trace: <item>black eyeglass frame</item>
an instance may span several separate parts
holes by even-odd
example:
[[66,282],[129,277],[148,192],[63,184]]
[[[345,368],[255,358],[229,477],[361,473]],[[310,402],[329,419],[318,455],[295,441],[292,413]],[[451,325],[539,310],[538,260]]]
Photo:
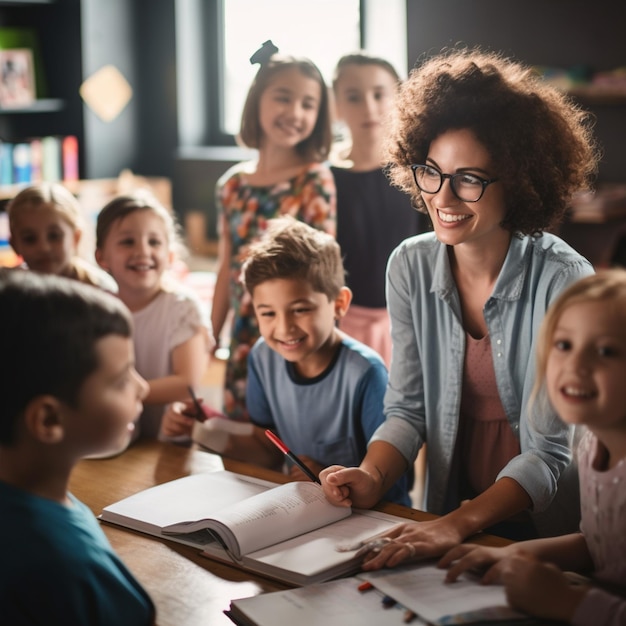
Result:
[[[431,165],[423,164],[413,164],[410,165],[415,183],[419,190],[424,193],[431,194],[438,193],[441,189],[446,178],[450,180],[450,184],[453,194],[461,201],[470,203],[477,202],[483,197],[485,190],[489,185],[500,180],[497,178],[485,179],[473,173],[461,172],[453,174],[444,174],[435,167]],[[476,179],[481,183],[482,187],[480,194],[475,200],[468,200],[461,197],[456,190],[455,181],[458,177],[466,176],[469,175]],[[422,188],[419,183],[417,177],[417,170],[420,168],[428,168],[439,173],[440,177],[440,183],[437,189],[433,191],[428,191]]]

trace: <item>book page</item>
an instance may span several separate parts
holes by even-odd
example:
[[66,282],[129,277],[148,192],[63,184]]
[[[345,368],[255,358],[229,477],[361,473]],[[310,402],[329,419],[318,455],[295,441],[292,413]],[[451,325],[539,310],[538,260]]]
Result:
[[387,570],[359,573],[358,578],[371,582],[377,589],[413,611],[423,619],[434,624],[457,624],[488,621],[502,621],[520,619],[528,619],[528,617],[511,609],[507,604],[504,589],[501,585],[481,585],[475,577],[462,577],[453,583],[444,583],[446,571],[428,563]]
[[311,577],[352,560],[356,552],[339,552],[337,546],[361,541],[388,530],[402,521],[397,517],[375,511],[366,512],[354,512],[350,517],[270,547],[252,553],[247,556],[267,566],[274,567],[297,573],[305,577]]
[[[298,624],[298,626],[320,626],[320,624],[340,624],[344,626],[391,626],[404,624],[405,609],[398,605],[386,609],[382,602],[382,595],[375,590],[365,593],[358,592],[359,579],[348,578],[326,583],[307,586],[297,589],[262,594],[252,597],[231,601],[231,611],[235,617],[244,617],[247,623],[251,623],[257,626],[275,626],[279,624]],[[410,622],[415,626],[424,622],[415,620]]]
[[147,489],[104,508],[100,516],[102,520],[122,525],[137,530],[161,536],[164,528],[171,525],[183,524],[183,531],[185,522],[201,520],[230,505],[274,487],[277,484],[225,471],[218,471],[204,474],[194,474]]
[[262,548],[267,547],[338,521],[351,515],[351,508],[333,506],[326,498],[321,487],[315,483],[298,481],[284,484],[237,503],[214,514],[212,519],[227,527],[237,539],[239,551],[233,550],[236,558]]

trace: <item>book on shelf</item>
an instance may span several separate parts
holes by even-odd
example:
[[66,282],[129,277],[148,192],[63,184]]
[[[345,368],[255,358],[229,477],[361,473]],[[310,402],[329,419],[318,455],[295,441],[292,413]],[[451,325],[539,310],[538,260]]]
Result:
[[0,141],[0,185],[11,185],[13,182],[13,144],[9,142]]
[[[501,585],[481,585],[475,577],[468,576],[454,583],[444,583],[445,571],[430,563],[420,563],[401,568],[362,573],[356,576],[295,589],[267,593],[231,601],[229,610],[224,612],[233,622],[242,626],[273,626],[277,624],[297,624],[301,626],[383,626],[407,623],[414,620],[421,624],[445,625],[454,624],[533,624],[538,623],[528,616],[512,609],[507,604],[504,589]],[[362,591],[365,581],[371,583],[371,588]]]
[[305,585],[353,573],[359,569],[361,558],[355,551],[339,551],[337,547],[367,539],[391,528],[403,519],[377,511],[364,511],[334,506],[327,501],[320,486],[312,482],[292,482],[281,485],[226,471],[192,475],[150,488],[104,508],[99,518],[106,522],[198,548],[203,556],[219,560],[294,585]]
[[0,185],[19,185],[39,183],[43,181],[48,182],[72,183],[79,180],[79,150],[76,136],[52,136],[35,137],[16,142],[0,142]]

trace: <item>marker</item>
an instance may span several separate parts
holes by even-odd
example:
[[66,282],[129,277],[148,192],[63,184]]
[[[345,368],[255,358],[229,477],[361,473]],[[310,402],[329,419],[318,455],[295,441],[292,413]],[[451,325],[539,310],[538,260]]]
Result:
[[409,623],[413,621],[417,616],[417,614],[411,610],[407,609],[404,614],[403,619],[403,623]]
[[273,432],[266,428],[265,434],[276,447],[292,461],[314,482],[321,484],[319,478],[315,476],[311,470],[292,452],[288,448]]
[[191,386],[187,386],[188,390],[193,402],[196,412],[194,416],[196,420],[202,423],[206,421],[207,417],[202,407]]
[[366,581],[362,583],[357,587],[358,591],[363,592],[370,590],[373,588],[373,584],[368,581]]
[[391,597],[387,595],[384,595],[381,601],[384,608],[390,608],[396,604],[396,600]]

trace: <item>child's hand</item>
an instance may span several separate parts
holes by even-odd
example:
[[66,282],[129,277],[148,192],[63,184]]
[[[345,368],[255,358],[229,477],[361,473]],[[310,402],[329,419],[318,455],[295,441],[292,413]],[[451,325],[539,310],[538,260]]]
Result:
[[[318,463],[311,458],[305,455],[299,455],[300,460],[317,476],[323,470],[325,466]],[[295,464],[290,467],[289,472],[291,478],[295,480],[308,481],[312,480]]]
[[520,552],[502,561],[501,566],[501,575],[509,604],[516,609],[538,617],[564,621],[569,623],[578,605],[587,591],[586,587],[571,585],[566,576],[554,565],[540,562],[534,557],[526,553]]
[[511,556],[513,550],[509,547],[497,548],[480,546],[473,544],[460,544],[448,551],[438,562],[438,567],[447,568],[446,582],[455,582],[463,572],[483,573],[480,583],[487,584],[500,582],[501,563],[507,556]]
[[196,409],[192,401],[187,402],[175,402],[168,406],[163,416],[161,428],[162,434],[168,437],[191,436],[193,425],[195,420],[194,417]]

